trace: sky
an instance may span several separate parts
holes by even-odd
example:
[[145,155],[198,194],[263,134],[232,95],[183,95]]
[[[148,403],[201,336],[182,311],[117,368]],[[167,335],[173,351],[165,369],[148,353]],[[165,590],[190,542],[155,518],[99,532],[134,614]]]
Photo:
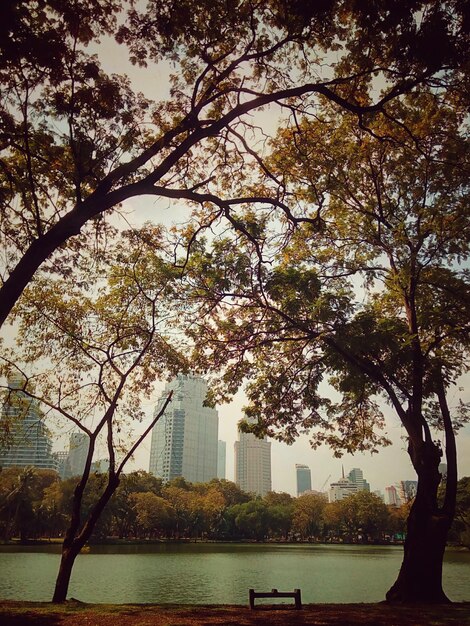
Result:
[[[401,480],[415,480],[416,475],[406,450],[405,433],[398,418],[390,407],[385,407],[386,432],[393,444],[373,455],[369,453],[343,456],[339,459],[334,457],[332,451],[324,446],[312,451],[307,435],[301,437],[290,446],[273,440],[271,449],[272,479],[273,490],[296,494],[295,463],[302,463],[310,466],[312,477],[312,488],[316,490],[327,489],[330,483],[341,477],[343,468],[346,474],[354,467],[361,468],[373,491],[380,490]],[[169,66],[164,64],[147,69],[140,69],[130,66],[124,58],[114,54],[105,42],[99,54],[104,65],[108,71],[127,72],[136,86],[147,94],[162,98],[167,95]],[[188,209],[165,200],[159,201],[154,198],[135,198],[125,205],[128,220],[135,225],[142,225],[147,219],[168,225],[187,220],[189,213]],[[237,423],[242,416],[244,395],[240,391],[230,404],[218,407],[219,417],[219,438],[227,443],[226,464],[226,478],[234,480],[234,443],[237,438]],[[460,476],[470,475],[470,426],[461,432],[457,440]],[[259,121],[267,131],[274,132],[278,119],[275,107],[271,107],[258,114]],[[150,450],[150,436],[138,451],[133,466],[147,470]],[[450,399],[451,404],[458,402],[458,397],[470,402],[470,376],[463,381],[465,389],[462,393],[456,391]]]
[[[313,489],[320,490],[328,488],[329,483],[335,481],[341,476],[344,467],[345,474],[355,467],[361,468],[372,489],[383,491],[385,487],[402,480],[416,479],[415,473],[406,451],[403,428],[391,408],[385,407],[386,431],[393,444],[374,455],[368,454],[345,455],[340,459],[335,458],[330,450],[324,447],[312,451],[307,436],[302,436],[291,446],[277,442],[272,442],[271,456],[272,466],[272,486],[275,491],[285,491],[294,495],[296,491],[295,476],[295,463],[303,463],[311,468]],[[129,64],[122,49],[105,40],[97,51],[105,69],[110,72],[127,73],[136,88],[157,100],[164,98],[168,93],[168,82],[169,66],[165,64],[154,65],[147,69],[135,68]],[[138,227],[147,220],[168,225],[184,221],[189,217],[189,210],[182,206],[152,198],[135,198],[124,206],[127,220]],[[219,438],[227,442],[227,459],[226,478],[234,480],[234,443],[237,438],[237,422],[241,418],[244,401],[243,393],[239,392],[230,404],[219,406]],[[459,458],[459,476],[470,475],[470,426],[460,432],[457,442]],[[148,469],[150,446],[150,435],[137,452],[128,469]],[[165,381],[158,381],[155,396],[145,407],[148,417],[141,426],[142,431],[148,424]],[[276,110],[272,108],[260,113],[260,119],[267,128],[274,129],[276,120]],[[463,381],[464,391],[451,394],[451,404],[456,403],[459,397],[470,402],[470,377]],[[55,449],[64,448],[66,439],[57,442]]]
[[[375,454],[367,453],[351,455],[347,453],[340,458],[335,458],[332,451],[324,446],[314,450],[310,447],[308,435],[300,436],[296,442],[289,446],[281,442],[271,441],[272,486],[274,491],[284,491],[296,496],[296,486],[295,463],[302,463],[310,467],[312,478],[312,490],[327,490],[330,483],[341,477],[343,469],[346,474],[355,467],[362,469],[366,480],[370,483],[372,491],[378,490],[383,493],[385,488],[402,480],[416,480],[416,475],[406,449],[405,432],[398,418],[390,406],[382,406],[387,424],[384,432],[393,443]],[[184,221],[189,217],[188,209],[176,203],[143,197],[133,199],[125,204],[126,219],[136,226],[142,225],[147,219],[152,221],[156,219],[167,226]],[[245,400],[244,392],[239,392],[231,403],[217,407],[219,415],[219,439],[226,441],[226,478],[234,481],[234,442],[238,439],[237,424],[242,417]],[[459,433],[457,440],[459,476],[470,476],[470,424]],[[459,399],[470,402],[470,375],[463,377],[449,394],[450,407],[457,405]],[[143,443],[135,458],[132,468],[148,469],[150,449],[150,435]],[[163,383],[156,386],[156,396],[147,408],[149,421],[157,399],[163,388]]]
[[[327,490],[330,483],[341,477],[343,467],[346,475],[352,468],[358,467],[363,470],[365,479],[370,483],[372,491],[378,490],[383,493],[385,488],[402,480],[416,480],[416,475],[407,452],[404,437],[404,430],[392,409],[385,407],[386,423],[385,431],[394,444],[382,449],[376,454],[365,453],[352,455],[346,454],[340,459],[334,457],[332,451],[324,446],[314,450],[310,447],[308,436],[300,436],[292,446],[272,440],[271,453],[272,475],[272,487],[275,492],[286,492],[296,496],[295,463],[302,463],[310,466],[312,478],[312,490]],[[242,416],[242,410],[245,399],[243,393],[239,392],[231,403],[217,407],[219,418],[219,439],[227,442],[226,478],[234,481],[234,443],[237,439],[237,422]],[[457,436],[459,476],[470,476],[470,425]],[[150,447],[150,436],[148,436],[139,449],[129,469],[141,469],[148,470]],[[149,422],[158,396],[164,388],[161,384],[154,400],[147,404],[148,418],[142,425],[142,431]],[[467,400],[470,398],[467,387]]]

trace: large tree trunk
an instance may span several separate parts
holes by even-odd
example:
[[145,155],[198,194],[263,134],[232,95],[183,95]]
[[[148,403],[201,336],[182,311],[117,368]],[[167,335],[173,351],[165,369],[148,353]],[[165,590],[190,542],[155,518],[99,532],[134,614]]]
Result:
[[388,592],[386,597],[388,602],[445,603],[450,602],[442,588],[442,566],[448,531],[452,522],[452,515],[447,511],[438,508],[437,494],[440,478],[438,468],[440,457],[440,449],[431,441],[421,443],[419,451],[410,452],[415,467],[418,471],[418,491],[408,519],[403,562],[397,580]]

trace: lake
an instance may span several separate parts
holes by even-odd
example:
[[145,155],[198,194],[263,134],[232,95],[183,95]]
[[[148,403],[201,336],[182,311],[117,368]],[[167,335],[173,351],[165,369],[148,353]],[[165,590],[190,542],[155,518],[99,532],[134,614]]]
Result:
[[[265,591],[275,587],[281,590],[301,589],[303,601],[307,603],[379,602],[397,577],[402,558],[402,546],[375,546],[288,544],[168,543],[168,544],[92,546],[85,554],[79,555],[74,568],[68,596],[90,603],[134,603],[247,604],[249,587]],[[39,601],[51,600],[59,562],[59,546],[0,546],[0,598]],[[449,550],[446,554],[444,569],[444,588],[453,601],[470,601],[470,551]]]

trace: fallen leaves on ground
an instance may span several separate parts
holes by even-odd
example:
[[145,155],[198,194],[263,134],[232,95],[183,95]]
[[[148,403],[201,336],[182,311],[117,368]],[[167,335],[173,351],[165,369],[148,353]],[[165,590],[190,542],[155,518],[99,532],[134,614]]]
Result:
[[287,606],[261,607],[253,611],[246,607],[236,606],[110,605],[93,605],[72,601],[59,605],[47,603],[35,603],[7,601],[0,603],[0,623],[4,626],[211,626],[215,625],[238,626],[424,626],[470,626],[470,603],[459,603],[443,606],[436,606],[372,604],[309,604],[298,610]]

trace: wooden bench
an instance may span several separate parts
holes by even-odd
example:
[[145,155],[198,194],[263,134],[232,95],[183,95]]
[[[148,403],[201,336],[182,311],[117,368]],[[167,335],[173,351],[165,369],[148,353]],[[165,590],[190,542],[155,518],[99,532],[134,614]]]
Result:
[[255,609],[255,598],[294,598],[295,602],[295,609],[302,609],[301,598],[301,593],[300,589],[296,589],[292,592],[281,592],[273,588],[271,592],[257,592],[253,589],[249,589],[249,599],[250,609]]

